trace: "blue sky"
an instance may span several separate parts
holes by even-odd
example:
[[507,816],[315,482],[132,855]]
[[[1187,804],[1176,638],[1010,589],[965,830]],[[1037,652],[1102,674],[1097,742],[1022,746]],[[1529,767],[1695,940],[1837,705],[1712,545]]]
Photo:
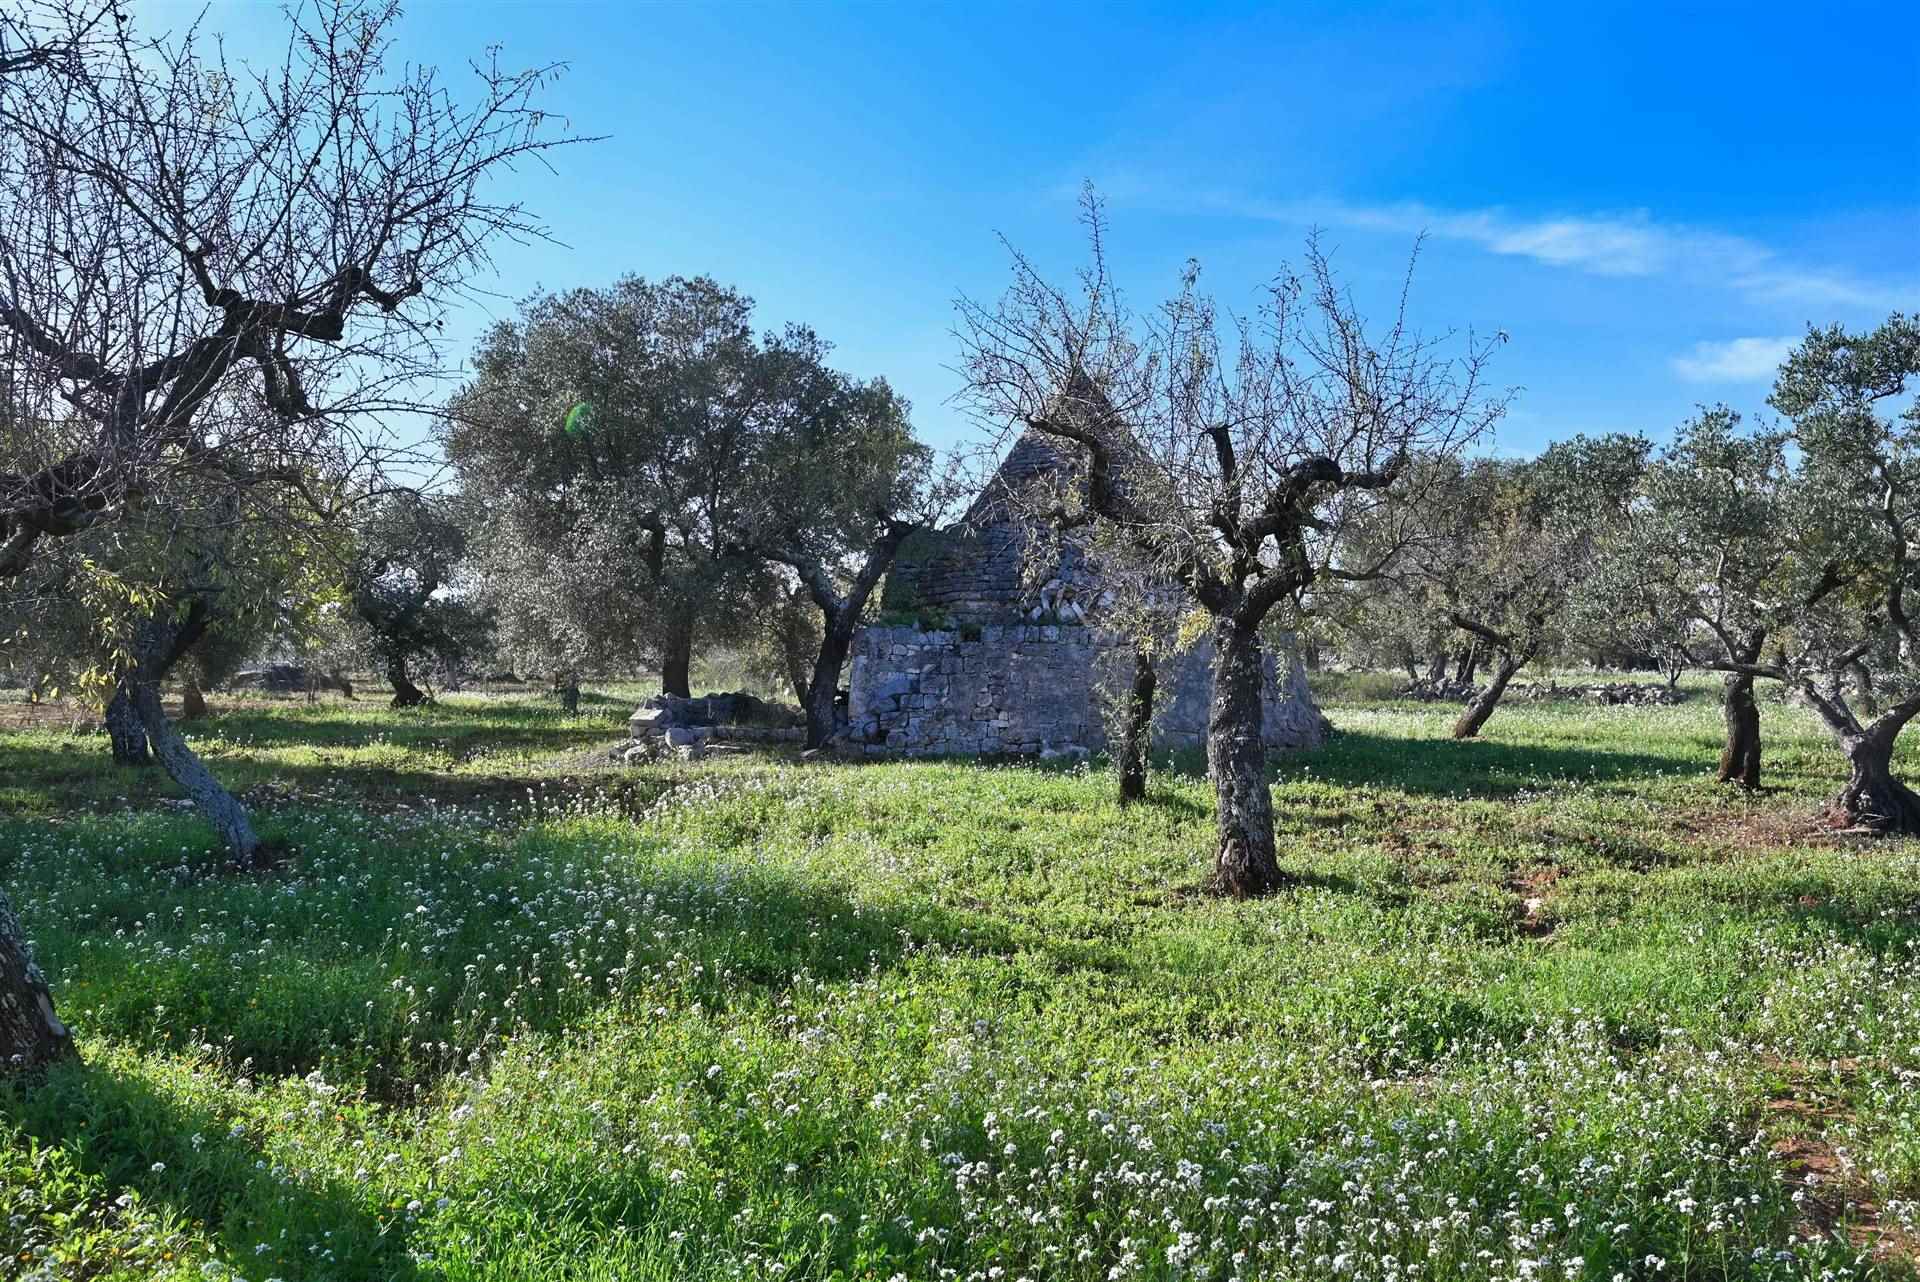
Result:
[[[1064,276],[1080,260],[1073,194],[1089,178],[1108,197],[1114,264],[1136,304],[1166,293],[1191,255],[1224,305],[1244,309],[1317,225],[1365,309],[1388,307],[1417,233],[1426,232],[1412,303],[1424,329],[1506,330],[1495,380],[1524,388],[1498,438],[1501,450],[1527,452],[1575,431],[1666,431],[1703,400],[1760,409],[1778,356],[1809,322],[1870,325],[1894,309],[1920,310],[1920,5],[1190,5],[462,4],[415,1],[400,27],[399,55],[453,69],[492,42],[507,63],[569,62],[547,103],[580,133],[611,135],[512,180],[560,241],[501,252],[500,294],[605,282],[620,274],[709,273],[755,296],[765,324],[804,320],[836,344],[836,363],[855,375],[884,375],[914,401],[922,435],[942,445],[978,436],[954,406],[953,297],[995,295],[1007,279],[1000,233]],[[227,1],[206,17],[243,53],[280,24],[276,8]],[[480,310],[448,320],[457,335],[477,334],[489,318]],[[154,4],[147,17],[172,22],[193,10]]]

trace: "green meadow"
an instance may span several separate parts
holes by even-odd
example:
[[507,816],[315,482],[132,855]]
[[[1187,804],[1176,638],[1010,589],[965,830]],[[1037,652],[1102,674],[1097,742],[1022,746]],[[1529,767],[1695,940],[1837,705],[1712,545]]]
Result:
[[604,764],[635,695],[590,696],[576,717],[533,695],[461,696],[402,713],[374,701],[251,701],[190,727],[195,745],[289,855],[274,872],[236,876],[159,771],[115,770],[100,737],[52,724],[0,733],[0,873],[79,1041],[82,1063],[0,1097],[0,1276],[54,1279],[969,1279],[1823,1279],[1912,1276],[1920,1244],[1920,845],[1833,836],[1814,821],[1840,760],[1801,709],[1767,703],[1769,790],[1751,797],[1712,782],[1721,726],[1714,682],[1692,679],[1678,708],[1513,703],[1474,742],[1449,741],[1450,706],[1395,702],[1384,679],[1326,678],[1335,740],[1271,763],[1287,891],[1245,904],[1208,896],[1212,797],[1195,761],[1163,762],[1145,803],[1121,809],[1101,768],[998,762],[811,763],[766,749],[630,769]]

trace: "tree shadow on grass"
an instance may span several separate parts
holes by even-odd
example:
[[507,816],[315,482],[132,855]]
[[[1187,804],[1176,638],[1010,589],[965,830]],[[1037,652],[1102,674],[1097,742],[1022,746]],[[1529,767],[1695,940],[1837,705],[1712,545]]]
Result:
[[1324,747],[1298,756],[1317,780],[1347,786],[1375,785],[1426,795],[1501,797],[1563,781],[1608,782],[1677,773],[1706,772],[1712,764],[1680,752],[1637,751],[1509,743],[1489,739],[1455,740],[1402,739],[1344,730]]
[[[1316,782],[1346,787],[1368,787],[1425,795],[1474,798],[1503,797],[1565,781],[1607,782],[1674,774],[1710,773],[1712,761],[1682,753],[1506,743],[1491,739],[1468,740],[1399,738],[1344,730],[1317,749],[1275,751],[1269,755],[1269,769],[1282,784],[1306,775]],[[1204,777],[1205,761],[1198,754],[1184,752],[1169,759],[1164,768],[1177,776]],[[1185,812],[1212,813],[1188,797],[1162,792],[1149,797],[1153,803]]]
[[[104,1185],[103,1221],[113,1224],[119,1211],[112,1203],[127,1191],[149,1206],[163,1206],[202,1226],[235,1276],[342,1277],[406,1280],[421,1277],[407,1252],[408,1219],[404,1209],[379,1208],[365,1187],[276,1165],[244,1125],[108,1066],[81,1063],[53,1070],[33,1086],[0,1088],[0,1118],[41,1144],[63,1148],[79,1169]],[[79,1277],[125,1266],[118,1259],[80,1260]],[[94,1248],[105,1254],[113,1240],[103,1237]]]
[[645,849],[614,851],[544,833],[442,859],[447,835],[430,825],[416,838],[376,831],[330,851],[299,855],[285,879],[240,882],[213,872],[214,851],[194,855],[208,875],[183,877],[177,854],[130,868],[124,856],[69,856],[59,875],[93,904],[91,915],[48,928],[38,945],[49,973],[73,975],[73,989],[55,996],[86,1025],[143,1048],[164,1050],[187,1027],[260,1075],[300,1075],[318,1069],[332,1080],[359,1081],[377,1100],[408,1103],[449,1073],[473,1068],[513,1032],[563,1033],[618,1005],[692,1004],[709,1011],[775,1005],[802,977],[836,984],[898,966],[923,949],[1006,954],[1018,948],[1013,928],[985,914],[963,916],[933,905],[874,908],[821,881],[735,861],[693,868],[649,863]]

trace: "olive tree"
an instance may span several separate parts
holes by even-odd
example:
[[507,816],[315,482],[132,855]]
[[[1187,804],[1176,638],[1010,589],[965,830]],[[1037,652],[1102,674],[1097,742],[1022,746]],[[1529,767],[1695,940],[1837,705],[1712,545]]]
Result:
[[1603,614],[1611,615],[1612,627],[1648,650],[1674,656],[1690,666],[1735,665],[1723,679],[1724,740],[1718,779],[1757,790],[1763,777],[1760,708],[1754,692],[1755,675],[1742,667],[1760,662],[1770,638],[1778,637],[1811,592],[1825,592],[1837,584],[1817,574],[1812,586],[1796,586],[1787,432],[1744,428],[1739,413],[1713,405],[1687,420],[1646,469],[1632,524],[1611,544],[1590,611],[1596,626],[1606,626]]
[[455,668],[485,647],[491,630],[491,616],[468,595],[455,590],[468,550],[468,531],[448,499],[398,490],[370,502],[358,514],[355,529],[356,548],[345,572],[346,592],[353,616],[365,627],[372,656],[383,665],[393,690],[392,707],[414,707],[428,699],[412,680],[411,665],[424,660]]
[[1916,588],[1916,540],[1920,538],[1920,409],[1910,400],[1910,388],[1920,377],[1920,321],[1897,313],[1872,331],[1857,334],[1835,326],[1812,329],[1781,368],[1769,402],[1789,419],[1798,456],[1789,513],[1788,556],[1781,568],[1800,604],[1769,655],[1758,662],[1724,661],[1716,667],[1786,682],[1816,714],[1848,761],[1848,778],[1830,809],[1846,826],[1876,833],[1920,834],[1920,797],[1892,773],[1892,756],[1899,733],[1920,711],[1920,634],[1906,593]]
[[1643,438],[1618,435],[1553,443],[1537,458],[1525,460],[1476,459],[1427,493],[1423,536],[1411,544],[1412,577],[1423,579],[1444,620],[1484,645],[1494,664],[1488,683],[1473,696],[1451,729],[1454,739],[1474,738],[1492,715],[1514,676],[1529,662],[1564,643],[1572,603],[1604,563],[1603,550],[1610,533],[1626,521],[1649,446]]
[[1072,287],[1055,286],[1024,254],[1013,253],[1013,282],[996,305],[961,299],[959,328],[968,395],[981,417],[1003,433],[1038,431],[1076,460],[1083,483],[1062,495],[1052,519],[1131,546],[1144,563],[1185,588],[1208,616],[1215,657],[1207,755],[1217,801],[1214,882],[1219,892],[1237,897],[1261,894],[1280,885],[1263,730],[1263,620],[1322,581],[1379,571],[1343,562],[1339,531],[1358,511],[1390,501],[1417,455],[1457,453],[1498,419],[1506,401],[1482,394],[1487,345],[1469,341],[1456,359],[1413,331],[1402,313],[1372,333],[1315,242],[1309,242],[1304,273],[1285,271],[1264,292],[1256,316],[1222,318],[1190,263],[1174,296],[1150,314],[1131,311],[1108,270],[1099,202],[1088,195],[1091,259]]
[[752,328],[752,300],[708,278],[647,280],[632,275],[605,287],[530,298],[517,319],[495,326],[475,352],[475,377],[449,402],[441,438],[464,492],[491,505],[483,543],[485,592],[498,611],[507,645],[561,664],[657,661],[666,693],[687,696],[696,637],[742,629],[770,583],[731,555],[746,509],[763,500],[751,464],[755,441],[784,386],[769,369],[819,342],[801,328],[759,339]]
[[805,711],[808,747],[823,747],[834,734],[839,680],[868,602],[907,537],[932,525],[952,488],[934,473],[932,452],[913,438],[906,404],[881,379],[863,384],[824,368],[824,351],[787,343],[767,353],[768,407],[745,455],[758,481],[749,489],[758,499],[742,507],[732,552],[790,569],[820,616],[818,641],[799,687]]

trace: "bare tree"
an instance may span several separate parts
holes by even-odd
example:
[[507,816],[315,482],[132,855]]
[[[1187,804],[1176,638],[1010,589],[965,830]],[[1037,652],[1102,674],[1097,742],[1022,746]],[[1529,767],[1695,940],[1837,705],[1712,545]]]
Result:
[[[396,454],[385,423],[418,408],[439,361],[440,317],[500,238],[540,234],[521,206],[487,200],[486,185],[503,168],[555,146],[551,121],[534,103],[554,69],[511,72],[483,62],[471,97],[450,92],[431,68],[386,64],[397,7],[388,0],[309,0],[291,9],[286,54],[275,66],[233,65],[197,26],[161,39],[139,34],[124,7],[101,0],[0,0],[0,300],[0,423],[0,581],[24,575],[43,546],[114,520],[137,504],[165,509],[183,482],[213,475],[243,485],[269,479],[302,490],[313,507],[331,508],[336,497],[313,479],[362,475]],[[161,760],[197,764],[153,697],[132,700]],[[192,782],[183,785],[245,863],[258,852],[250,831]],[[157,633],[142,645],[143,664],[167,648]]]
[[63,0],[43,8],[14,7],[6,21],[55,53],[0,78],[0,334],[15,433],[0,475],[0,578],[20,575],[39,544],[111,519],[134,501],[164,502],[169,475],[182,471],[362,467],[391,451],[380,417],[418,407],[419,380],[437,372],[439,315],[497,238],[539,232],[518,205],[486,202],[482,184],[503,166],[552,146],[531,98],[551,73],[479,68],[477,101],[461,105],[427,68],[390,72],[384,63],[396,7],[378,0],[315,0],[294,10],[285,63],[257,70],[230,65],[197,28],[165,40],[140,37],[118,6]]
[[1026,256],[1013,252],[1013,283],[996,306],[960,300],[960,331],[969,395],[980,415],[1006,433],[1032,429],[1055,439],[1079,459],[1085,483],[1053,512],[1054,521],[1121,544],[1188,590],[1210,618],[1215,658],[1208,755],[1217,801],[1216,888],[1234,897],[1261,894],[1280,884],[1263,734],[1261,624],[1276,607],[1295,602],[1318,581],[1376,574],[1381,566],[1342,563],[1340,530],[1356,513],[1387,502],[1417,454],[1455,454],[1498,419],[1506,399],[1482,395],[1482,373],[1489,345],[1470,341],[1456,361],[1410,330],[1402,307],[1384,333],[1372,337],[1351,299],[1339,289],[1317,241],[1309,241],[1304,276],[1281,273],[1252,319],[1224,321],[1199,287],[1198,267],[1190,264],[1174,297],[1150,315],[1134,316],[1108,273],[1101,206],[1089,191],[1084,203],[1092,257],[1072,292],[1056,288]]
[[[518,205],[487,202],[482,184],[504,166],[553,146],[533,97],[551,69],[514,73],[482,65],[473,102],[456,101],[430,69],[384,65],[397,8],[380,0],[318,0],[292,9],[286,60],[273,68],[234,67],[198,28],[158,40],[137,35],[122,8],[80,0],[9,10],[15,42],[54,51],[0,78],[0,358],[6,365],[9,430],[0,462],[0,579],[23,574],[43,540],[69,537],[210,476],[241,485],[268,480],[300,488],[316,508],[337,504],[325,482],[364,474],[396,454],[384,418],[419,406],[423,380],[438,372],[440,314],[497,239],[539,233]],[[156,742],[166,727],[144,724]]]

